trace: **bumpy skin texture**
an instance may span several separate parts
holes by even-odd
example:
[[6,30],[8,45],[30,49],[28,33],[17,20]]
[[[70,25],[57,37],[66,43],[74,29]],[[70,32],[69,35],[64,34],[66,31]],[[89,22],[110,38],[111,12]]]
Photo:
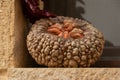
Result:
[[[102,53],[104,46],[104,39],[102,33],[97,30],[97,29],[93,27],[94,26],[86,21],[80,19],[68,17],[59,16],[55,18],[43,19],[41,19],[37,21],[36,22],[32,27],[27,37],[27,45],[29,52],[38,64],[43,65],[50,67],[88,67],[96,62],[100,57]],[[84,32],[84,36],[85,37],[76,39],[70,38],[64,39],[64,38],[48,33],[47,30],[49,27],[50,26],[56,23],[61,23],[65,20],[71,20],[75,22]]]

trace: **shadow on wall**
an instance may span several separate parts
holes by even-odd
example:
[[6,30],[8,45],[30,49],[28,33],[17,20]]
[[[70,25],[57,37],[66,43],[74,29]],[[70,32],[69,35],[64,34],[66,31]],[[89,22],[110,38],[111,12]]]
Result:
[[[85,5],[85,4],[84,0],[45,0],[44,5],[45,3],[45,9],[58,15],[67,16],[80,18],[84,19],[82,16],[82,14],[85,14],[85,8],[84,10],[83,5]],[[77,6],[77,4],[78,3],[81,5]]]
[[107,40],[105,40],[105,47],[114,47],[114,44],[111,42]]

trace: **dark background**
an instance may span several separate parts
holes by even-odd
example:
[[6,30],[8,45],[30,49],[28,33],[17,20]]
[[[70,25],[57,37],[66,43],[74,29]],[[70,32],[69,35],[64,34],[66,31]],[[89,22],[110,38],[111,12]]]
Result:
[[53,12],[59,15],[69,16],[81,18],[85,19],[89,21],[97,28],[102,32],[103,32],[106,42],[105,46],[120,46],[120,0],[46,0],[45,3],[45,7],[46,5],[45,9],[49,9],[48,10]]

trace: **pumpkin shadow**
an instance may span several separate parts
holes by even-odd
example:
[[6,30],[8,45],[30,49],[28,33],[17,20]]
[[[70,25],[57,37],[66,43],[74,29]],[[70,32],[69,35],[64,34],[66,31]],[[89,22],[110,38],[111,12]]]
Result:
[[114,44],[108,40],[105,40],[105,47],[114,47]]

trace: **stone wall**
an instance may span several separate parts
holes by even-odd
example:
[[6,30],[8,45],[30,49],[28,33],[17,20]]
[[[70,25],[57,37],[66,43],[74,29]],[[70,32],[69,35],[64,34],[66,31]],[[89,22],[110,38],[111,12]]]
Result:
[[13,64],[13,56],[12,52],[13,54],[14,39],[14,21],[15,13],[14,4],[14,0],[0,0],[0,67],[8,68],[6,67],[11,66],[12,68]]
[[[51,68],[45,69],[47,68],[28,68],[30,69],[25,68],[23,69],[22,67],[26,67],[32,64],[30,64],[32,60],[29,60],[29,55],[27,55],[27,50],[25,46],[25,37],[26,21],[22,13],[21,6],[19,0],[0,0],[0,80],[92,80],[96,79],[97,80],[119,80],[120,70],[119,68],[115,69],[114,68],[110,69],[106,69],[102,68],[101,69],[91,68],[60,68],[54,68],[56,69]],[[20,67],[22,68],[14,68],[16,67]]]
[[0,80],[6,80],[7,78],[6,76],[7,72],[7,68],[9,67],[13,67],[13,62],[14,64],[13,58],[13,54],[14,38],[14,19],[15,15],[14,2],[16,1],[12,0],[0,0]]
[[33,61],[32,59],[28,53],[26,46],[26,31],[27,29],[26,20],[24,16],[23,17],[22,6],[21,2],[22,3],[21,1],[23,0],[0,0],[0,47],[1,45],[0,50],[0,67],[8,68],[9,66],[9,68],[14,67],[27,67],[31,65],[32,63],[33,65]]

